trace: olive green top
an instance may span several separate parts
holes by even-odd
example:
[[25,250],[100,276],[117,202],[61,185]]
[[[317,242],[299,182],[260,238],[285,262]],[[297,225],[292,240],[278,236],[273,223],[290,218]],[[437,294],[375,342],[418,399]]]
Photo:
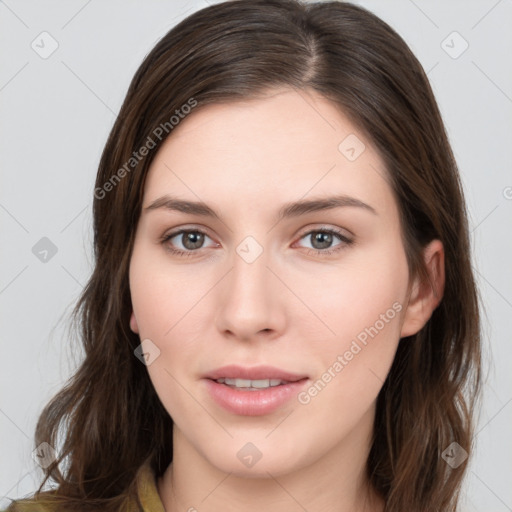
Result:
[[157,488],[155,475],[148,462],[142,465],[137,474],[137,480],[138,496],[143,507],[143,512],[165,512],[165,510],[159,494]]
[[[157,489],[156,477],[148,462],[145,462],[139,469],[136,474],[137,488],[137,494],[143,508],[143,512],[165,512],[165,510]],[[48,505],[41,505],[36,502],[29,502],[27,499],[13,500],[20,512],[52,512],[52,507]],[[126,510],[130,512],[139,512],[139,508],[135,503],[131,503]]]

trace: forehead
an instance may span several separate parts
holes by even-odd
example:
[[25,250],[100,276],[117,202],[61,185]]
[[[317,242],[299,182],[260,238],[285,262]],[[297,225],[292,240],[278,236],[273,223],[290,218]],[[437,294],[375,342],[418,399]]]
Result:
[[286,89],[271,92],[263,98],[203,106],[182,119],[162,145],[151,165],[145,188],[145,205],[166,193],[192,200],[202,200],[211,204],[245,205],[246,209],[269,209],[274,202],[280,204],[309,196],[331,195],[335,193],[351,195],[371,204],[377,209],[389,210],[393,199],[383,162],[369,139],[355,127],[336,105],[316,93]]
[[[267,92],[264,97],[202,106],[185,117],[173,131],[167,142],[169,146],[192,144],[198,149],[222,150],[240,158],[240,152],[249,152],[255,159],[263,159],[268,153],[263,154],[263,150],[271,151],[273,156],[280,156],[288,149],[294,149],[294,153],[287,153],[286,158],[292,163],[299,161],[303,155],[318,158],[318,152],[328,150],[323,156],[327,159],[338,152],[338,143],[347,136],[358,132],[336,105],[312,90],[307,91],[284,88]],[[359,134],[360,140],[364,136]]]

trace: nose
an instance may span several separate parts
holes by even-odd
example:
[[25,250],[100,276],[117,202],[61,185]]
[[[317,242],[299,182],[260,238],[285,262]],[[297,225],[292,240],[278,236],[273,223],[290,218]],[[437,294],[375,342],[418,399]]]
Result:
[[218,306],[216,316],[216,324],[218,329],[223,335],[245,341],[254,340],[263,337],[267,339],[278,337],[285,327],[285,308],[283,302],[286,295],[285,287],[280,280],[276,278],[275,271],[268,268],[271,264],[269,254],[265,250],[253,261],[241,251],[234,254],[232,268],[222,281],[221,285],[218,291]]

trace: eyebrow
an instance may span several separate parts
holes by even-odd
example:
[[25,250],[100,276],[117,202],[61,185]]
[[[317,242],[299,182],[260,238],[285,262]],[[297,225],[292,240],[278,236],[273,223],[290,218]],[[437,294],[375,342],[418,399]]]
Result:
[[[375,215],[378,215],[377,211],[371,206],[356,198],[345,195],[337,195],[328,197],[309,200],[302,200],[285,204],[279,211],[277,217],[278,221],[288,218],[298,217],[309,213],[343,207],[356,207],[367,211]],[[145,211],[151,211],[161,209],[215,218],[221,220],[220,215],[212,208],[203,202],[183,200],[167,195],[155,199],[151,204],[144,208]]]

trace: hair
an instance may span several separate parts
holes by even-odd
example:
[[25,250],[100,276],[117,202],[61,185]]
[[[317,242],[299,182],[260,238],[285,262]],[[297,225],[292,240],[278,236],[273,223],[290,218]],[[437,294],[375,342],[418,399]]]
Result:
[[[384,499],[386,511],[456,511],[468,460],[454,470],[440,455],[454,441],[471,454],[476,405],[481,385],[481,363],[479,297],[471,265],[467,213],[458,170],[436,101],[423,68],[402,38],[386,23],[362,7],[342,2],[305,3],[298,0],[235,0],[211,5],[188,16],[159,40],[136,71],[100,159],[93,204],[95,268],[72,313],[85,354],[79,366],[64,386],[43,409],[36,426],[35,447],[44,442],[59,447],[57,459],[44,470],[44,479],[34,497],[39,504],[52,503],[56,510],[122,510],[128,500],[136,498],[135,473],[146,460],[160,477],[172,460],[172,420],[158,398],[144,364],[133,354],[141,339],[129,329],[131,306],[128,272],[147,173],[155,154],[172,131],[169,118],[194,103],[193,113],[206,105],[260,98],[269,91],[284,87],[316,92],[332,102],[375,146],[386,167],[399,210],[403,241],[410,275],[428,279],[422,252],[429,240],[440,239],[445,251],[445,286],[443,298],[424,327],[417,334],[401,339],[391,368],[377,399],[374,433],[367,463],[367,476],[372,487]],[[131,159],[151,140],[153,148]],[[41,491],[46,482],[54,482],[53,491]],[[7,510],[17,511],[17,501]]]

